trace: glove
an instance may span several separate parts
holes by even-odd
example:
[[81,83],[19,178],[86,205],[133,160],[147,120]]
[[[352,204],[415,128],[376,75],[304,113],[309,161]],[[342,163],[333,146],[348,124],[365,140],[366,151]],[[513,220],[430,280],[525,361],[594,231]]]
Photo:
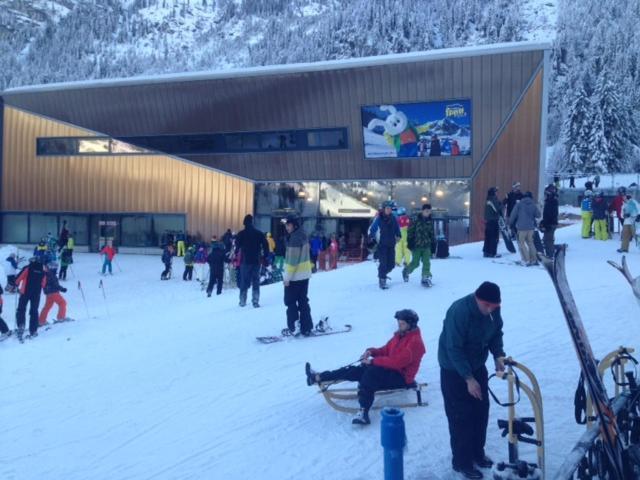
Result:
[[65,293],[67,292],[67,288],[63,287],[60,287],[60,292],[61,290],[64,294]]

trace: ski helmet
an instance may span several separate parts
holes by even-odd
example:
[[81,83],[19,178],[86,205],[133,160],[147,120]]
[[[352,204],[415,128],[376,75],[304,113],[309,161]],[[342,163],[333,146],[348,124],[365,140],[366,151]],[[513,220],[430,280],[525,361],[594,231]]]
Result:
[[392,210],[396,205],[394,204],[396,203],[391,200],[388,200],[382,203],[382,207],[383,209],[387,207],[391,208]]
[[395,319],[405,321],[412,329],[416,327],[419,320],[419,318],[417,314],[414,310],[410,309],[402,309],[404,310],[397,311],[394,316]]
[[294,228],[298,228],[300,226],[300,222],[298,216],[294,214],[289,214],[284,220],[283,218],[283,222],[286,226],[286,224],[292,224]]

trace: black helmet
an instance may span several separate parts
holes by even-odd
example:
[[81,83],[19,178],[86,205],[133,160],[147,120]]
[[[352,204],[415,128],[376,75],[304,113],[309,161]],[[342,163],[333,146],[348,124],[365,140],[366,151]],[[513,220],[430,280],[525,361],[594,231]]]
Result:
[[413,310],[409,309],[402,309],[404,310],[397,311],[394,316],[396,320],[402,320],[409,324],[411,328],[415,328],[419,320],[417,313]]
[[623,195],[626,194],[626,188],[623,186],[622,186],[617,189],[617,191],[618,193]]
[[294,228],[298,228],[300,226],[300,222],[299,217],[295,214],[286,215],[288,216],[281,221],[285,224],[289,224],[293,225]]

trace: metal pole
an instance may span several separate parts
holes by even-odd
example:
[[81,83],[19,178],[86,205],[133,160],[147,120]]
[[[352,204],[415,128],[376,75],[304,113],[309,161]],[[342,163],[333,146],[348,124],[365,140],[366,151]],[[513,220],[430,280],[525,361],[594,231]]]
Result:
[[406,444],[405,426],[403,418],[404,413],[398,409],[394,408],[385,408],[381,414],[382,418],[381,425],[381,444],[384,449],[384,480],[403,480],[403,450]]

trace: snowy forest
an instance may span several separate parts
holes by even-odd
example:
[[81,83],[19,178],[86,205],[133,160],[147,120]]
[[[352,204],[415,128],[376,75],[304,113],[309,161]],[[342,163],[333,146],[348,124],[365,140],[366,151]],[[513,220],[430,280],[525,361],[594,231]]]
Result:
[[640,28],[640,2],[633,0],[329,0],[323,1],[297,0],[0,0],[0,89],[45,83],[315,61],[534,39],[553,41],[548,133],[549,171],[596,173],[640,170]]

